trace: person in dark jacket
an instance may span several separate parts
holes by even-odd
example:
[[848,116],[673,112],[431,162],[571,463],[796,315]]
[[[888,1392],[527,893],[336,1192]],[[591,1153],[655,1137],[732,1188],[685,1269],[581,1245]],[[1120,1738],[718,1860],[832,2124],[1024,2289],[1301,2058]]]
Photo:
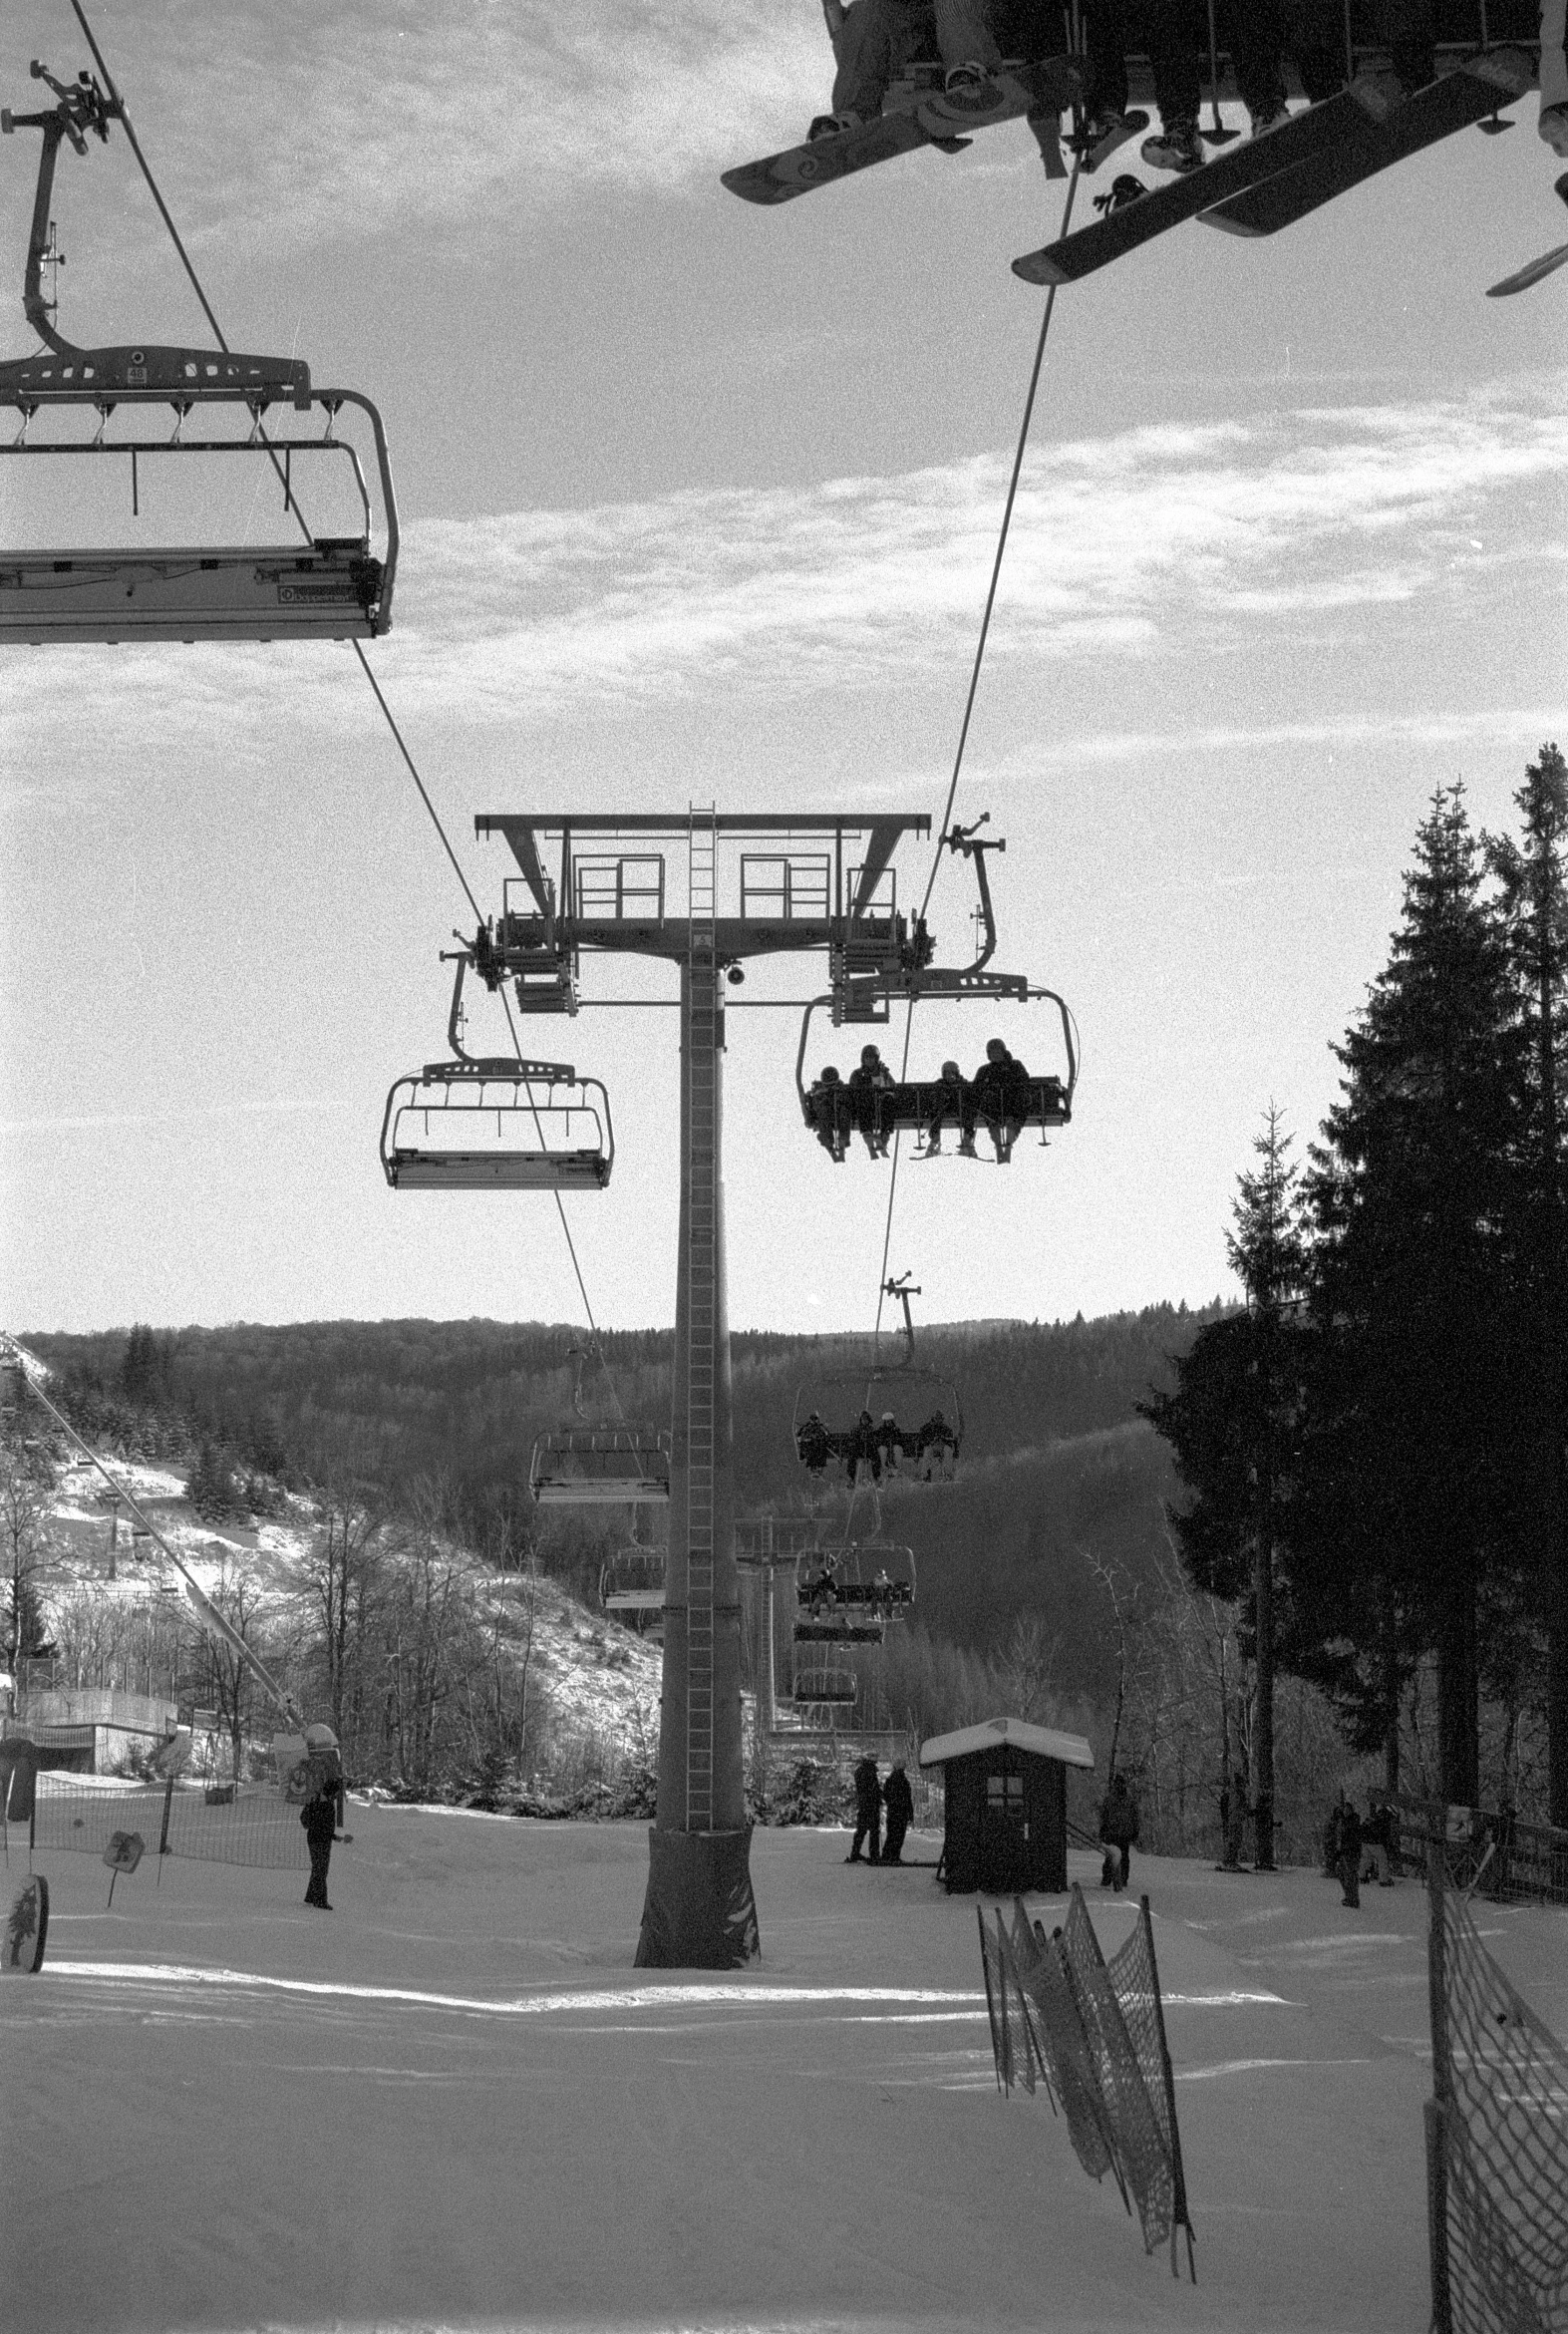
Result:
[[1359,1909],[1360,1896],[1359,1892],[1364,1843],[1362,1820],[1353,1802],[1347,1801],[1341,1815],[1339,1831],[1339,1876],[1342,1882],[1344,1906]]
[[901,1862],[901,1848],[913,1815],[913,1799],[911,1787],[902,1761],[895,1761],[882,1794],[886,1817],[886,1831],[881,1859],[884,1864],[895,1864]]
[[333,1909],[327,1898],[327,1873],[339,1814],[338,1785],[326,1772],[316,1775],[316,1790],[301,1810],[300,1820],[306,1834],[310,1856],[310,1877],[304,1900],[307,1905],[322,1909]]
[[861,1861],[861,1843],[869,1839],[868,1859],[873,1865],[880,1860],[880,1815],[882,1796],[875,1759],[867,1755],[855,1767],[853,1777],[856,1801],[856,1826],[847,1862]]
[[1111,1778],[1105,1799],[1101,1806],[1099,1832],[1101,1840],[1117,1854],[1112,1886],[1117,1891],[1128,1885],[1130,1868],[1130,1847],[1138,1838],[1139,1825],[1137,1805],[1125,1775],[1116,1774]]

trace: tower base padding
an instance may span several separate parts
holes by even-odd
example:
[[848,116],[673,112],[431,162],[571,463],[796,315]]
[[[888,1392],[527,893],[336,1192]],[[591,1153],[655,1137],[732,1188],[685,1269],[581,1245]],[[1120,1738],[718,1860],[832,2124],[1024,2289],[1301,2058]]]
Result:
[[660,1830],[650,1826],[650,1871],[635,1961],[636,1967],[719,1969],[743,1967],[761,1958],[760,1933],[749,1865],[751,1827],[739,1832],[696,1834]]

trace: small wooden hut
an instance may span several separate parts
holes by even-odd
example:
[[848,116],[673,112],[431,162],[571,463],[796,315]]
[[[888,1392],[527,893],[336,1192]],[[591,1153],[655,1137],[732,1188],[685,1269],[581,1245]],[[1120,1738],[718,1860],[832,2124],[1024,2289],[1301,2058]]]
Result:
[[1067,1886],[1066,1773],[1069,1766],[1094,1771],[1094,1755],[1084,1738],[1003,1716],[926,1742],[919,1753],[921,1769],[942,1768],[945,1800],[945,1832],[942,1870],[948,1891],[1004,1894],[1029,1891],[1062,1892]]

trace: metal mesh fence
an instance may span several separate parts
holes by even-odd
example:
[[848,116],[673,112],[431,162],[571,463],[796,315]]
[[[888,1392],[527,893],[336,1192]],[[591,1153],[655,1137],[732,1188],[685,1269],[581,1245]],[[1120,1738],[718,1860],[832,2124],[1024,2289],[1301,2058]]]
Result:
[[1125,2024],[1080,1890],[1074,1886],[1061,1947],[1080,2002],[1124,2178],[1136,2203],[1146,2250],[1153,2251],[1172,2235],[1174,2192],[1171,2153],[1152,2105],[1150,2088],[1163,2092],[1163,2054],[1156,2055],[1147,2079]]
[[111,1784],[96,1778],[43,1772],[37,1776],[31,1835],[33,1850],[75,1850],[103,1855],[115,1832],[140,1833],[150,1851],[269,1869],[297,1869],[309,1863],[298,1808],[287,1804],[275,1786],[213,1786],[175,1780],[172,1785]]
[[1434,2324],[1440,2334],[1568,2334],[1568,2053],[1515,1990],[1481,1940],[1463,1895],[1447,1885],[1440,1849],[1430,1861],[1430,1965],[1434,2092],[1428,2123]]
[[979,1917],[998,2083],[1032,2089],[1035,2063],[1060,2102],[1076,2154],[1092,2177],[1111,2170],[1130,2211],[1135,2203],[1148,2251],[1169,2239],[1174,2272],[1177,2227],[1186,2229],[1189,2270],[1193,2270],[1192,2242],[1147,1899],[1142,1900],[1136,1926],[1107,1967],[1080,1891],[1074,1886],[1066,1924],[1049,1938],[1031,1924],[1020,1900],[1010,1932],[998,1907],[994,1937]]

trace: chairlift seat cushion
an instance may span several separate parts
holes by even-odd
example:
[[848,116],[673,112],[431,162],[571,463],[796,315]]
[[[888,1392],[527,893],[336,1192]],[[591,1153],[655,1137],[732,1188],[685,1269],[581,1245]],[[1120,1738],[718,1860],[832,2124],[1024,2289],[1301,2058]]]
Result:
[[609,1180],[610,1163],[604,1153],[594,1150],[566,1153],[506,1154],[459,1151],[394,1153],[387,1165],[388,1181],[397,1189],[603,1189]]

